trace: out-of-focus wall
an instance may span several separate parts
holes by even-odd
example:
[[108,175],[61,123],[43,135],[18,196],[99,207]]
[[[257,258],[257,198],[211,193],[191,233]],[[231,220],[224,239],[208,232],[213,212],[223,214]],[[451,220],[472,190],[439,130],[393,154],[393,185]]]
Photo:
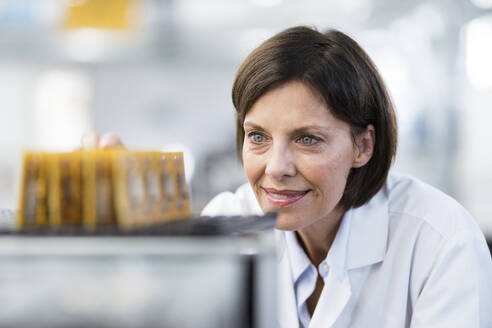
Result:
[[320,29],[337,28],[354,37],[375,61],[387,83],[398,113],[400,130],[400,142],[395,169],[415,175],[454,196],[472,212],[484,230],[492,236],[492,187],[492,152],[487,142],[492,136],[490,107],[492,102],[492,3],[487,0],[424,0],[407,2],[386,0],[348,0],[340,2],[313,0],[299,2],[282,0],[54,0],[2,0],[0,4],[0,111],[3,125],[0,131],[0,207],[15,208],[20,158],[23,149],[69,150],[77,146],[83,131],[92,130],[117,132],[130,148],[157,149],[186,149],[187,167],[194,169],[190,177],[195,214],[216,192],[233,189],[246,180],[236,160],[234,110],[229,96],[235,72],[246,55],[263,40],[286,27],[301,24],[314,26]]

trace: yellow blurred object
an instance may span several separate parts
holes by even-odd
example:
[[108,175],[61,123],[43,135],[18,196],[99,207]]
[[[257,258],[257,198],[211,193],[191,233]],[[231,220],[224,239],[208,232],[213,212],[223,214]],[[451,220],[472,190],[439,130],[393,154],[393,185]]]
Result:
[[81,224],[82,202],[81,175],[81,167],[80,154],[76,153],[70,154],[66,153],[64,154],[46,154],[44,155],[47,160],[48,176],[49,185],[48,190],[48,206],[49,210],[48,220],[50,225],[56,227],[68,225],[77,225]]
[[190,217],[191,211],[189,195],[184,175],[183,153],[145,152],[121,150],[82,151],[69,153],[26,153],[23,158],[20,204],[17,221],[18,228],[27,228],[49,226],[54,228],[79,226],[89,230],[95,230],[101,227],[117,226],[123,229],[137,228],[157,223]]
[[134,0],[83,0],[70,3],[67,7],[67,12],[66,19],[64,23],[64,27],[69,29],[86,28],[117,29],[124,30],[131,28],[132,24],[131,16],[133,12],[134,4]]
[[21,202],[18,213],[18,225],[24,227],[36,227],[48,225],[48,215],[47,210],[48,206],[47,187],[48,180],[47,173],[48,171],[46,167],[47,163],[46,158],[43,154],[26,153],[23,158],[21,193],[20,196]]
[[184,178],[183,153],[166,153],[154,152],[150,153],[134,152],[115,153],[114,161],[115,185],[115,198],[117,206],[119,225],[125,228],[131,228],[138,225],[152,223],[152,221],[167,221],[173,218],[189,215],[191,211],[188,192]]
[[113,169],[112,157],[115,151],[89,151],[85,152],[81,152],[82,174],[82,191],[84,200],[82,206],[82,219],[84,227],[89,230],[93,230],[98,227],[115,225],[117,221],[115,211],[115,205],[113,193],[114,188]]

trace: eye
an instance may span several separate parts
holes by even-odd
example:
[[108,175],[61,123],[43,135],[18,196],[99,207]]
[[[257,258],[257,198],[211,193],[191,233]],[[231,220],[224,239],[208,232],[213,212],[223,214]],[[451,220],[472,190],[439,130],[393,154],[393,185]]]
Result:
[[318,142],[319,140],[319,139],[313,136],[308,135],[304,135],[299,138],[298,141],[299,142],[304,145],[312,145]]
[[264,142],[265,138],[262,134],[256,132],[252,132],[248,134],[248,138],[254,143],[260,143]]

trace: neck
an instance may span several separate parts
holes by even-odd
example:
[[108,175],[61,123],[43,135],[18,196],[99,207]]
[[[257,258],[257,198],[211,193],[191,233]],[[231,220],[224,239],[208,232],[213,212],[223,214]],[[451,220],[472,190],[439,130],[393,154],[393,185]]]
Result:
[[300,244],[313,264],[317,267],[326,257],[329,251],[337,233],[343,216],[345,211],[341,209],[336,208],[329,216],[314,223],[307,227],[300,229],[296,232],[298,240]]

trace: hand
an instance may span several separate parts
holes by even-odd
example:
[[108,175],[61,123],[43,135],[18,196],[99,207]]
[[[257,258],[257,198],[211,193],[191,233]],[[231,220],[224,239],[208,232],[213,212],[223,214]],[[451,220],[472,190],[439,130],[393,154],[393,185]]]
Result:
[[120,148],[124,146],[120,138],[116,134],[112,133],[107,133],[100,137],[98,133],[94,132],[87,132],[82,136],[81,143],[81,150],[92,150],[114,148]]

